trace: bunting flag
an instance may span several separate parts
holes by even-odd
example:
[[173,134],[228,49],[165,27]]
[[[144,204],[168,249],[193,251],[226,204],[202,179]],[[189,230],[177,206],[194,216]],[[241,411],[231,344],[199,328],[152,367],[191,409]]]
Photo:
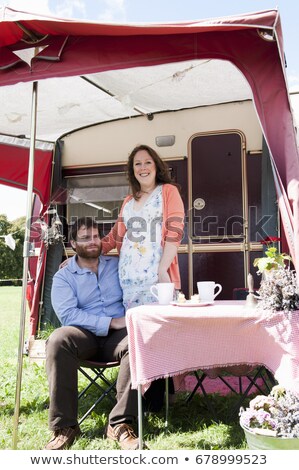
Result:
[[0,236],[0,238],[4,238],[5,243],[10,249],[15,250],[16,242],[13,237],[12,234],[7,234],[9,235]]

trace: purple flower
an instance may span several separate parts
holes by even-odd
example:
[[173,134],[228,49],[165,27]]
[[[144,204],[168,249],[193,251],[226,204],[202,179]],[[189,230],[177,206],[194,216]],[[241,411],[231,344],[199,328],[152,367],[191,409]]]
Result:
[[260,428],[275,431],[277,437],[288,437],[299,438],[299,394],[285,389],[285,388],[278,385],[273,388],[269,396],[265,396],[259,395],[250,401],[249,408],[241,409],[240,414],[240,423],[245,427],[253,429],[256,428]]
[[245,427],[252,428],[260,428],[276,430],[276,421],[272,418],[271,414],[261,409],[255,410],[248,408],[241,414],[241,422]]
[[266,411],[269,411],[271,407],[275,405],[275,400],[273,397],[269,396],[258,395],[253,399],[251,400],[249,405],[250,407],[251,408],[257,410],[262,409]]

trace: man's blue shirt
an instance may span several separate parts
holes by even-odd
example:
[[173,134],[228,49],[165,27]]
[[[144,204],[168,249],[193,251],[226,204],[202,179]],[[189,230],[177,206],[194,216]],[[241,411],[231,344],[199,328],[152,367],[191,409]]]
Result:
[[109,330],[111,319],[124,316],[124,307],[122,301],[122,291],[119,283],[118,270],[118,259],[114,257],[104,256],[99,257],[98,275],[86,268],[80,268],[76,261],[76,256],[72,257],[68,265],[61,269],[54,275],[51,296],[52,304],[58,318],[63,326],[78,326],[88,330],[98,336],[106,336]]

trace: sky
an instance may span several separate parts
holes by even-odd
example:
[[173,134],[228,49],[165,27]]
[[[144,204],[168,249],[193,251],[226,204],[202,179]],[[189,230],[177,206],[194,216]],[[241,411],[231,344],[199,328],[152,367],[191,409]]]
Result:
[[[276,8],[280,11],[284,41],[284,46],[287,64],[287,75],[290,90],[299,88],[299,65],[298,42],[299,34],[298,30],[299,2],[292,0],[154,0],[9,0],[0,0],[0,7],[5,5],[17,10],[56,16],[63,18],[73,18],[96,21],[125,23],[130,22],[144,23],[149,22],[168,22],[184,20],[194,20],[222,16],[239,14]],[[11,220],[26,214],[26,192],[0,185],[0,214],[4,213]]]

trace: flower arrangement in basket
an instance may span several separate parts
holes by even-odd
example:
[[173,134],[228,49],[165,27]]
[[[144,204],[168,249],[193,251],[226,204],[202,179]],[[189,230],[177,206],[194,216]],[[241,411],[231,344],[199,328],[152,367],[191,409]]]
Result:
[[240,408],[240,425],[244,428],[256,434],[285,438],[299,438],[299,394],[288,390],[278,385],[273,387],[269,396],[259,395],[250,401],[249,408]]
[[[265,257],[255,259],[253,265],[258,268],[258,274],[263,274],[258,294],[258,308],[272,312],[280,311],[291,312],[289,311],[299,310],[299,289],[296,272],[290,268],[291,257],[285,253],[279,253],[276,247],[270,246],[268,244],[281,240],[275,237],[267,237],[262,243],[267,244],[267,249],[265,252]],[[285,264],[288,260],[288,265]]]

